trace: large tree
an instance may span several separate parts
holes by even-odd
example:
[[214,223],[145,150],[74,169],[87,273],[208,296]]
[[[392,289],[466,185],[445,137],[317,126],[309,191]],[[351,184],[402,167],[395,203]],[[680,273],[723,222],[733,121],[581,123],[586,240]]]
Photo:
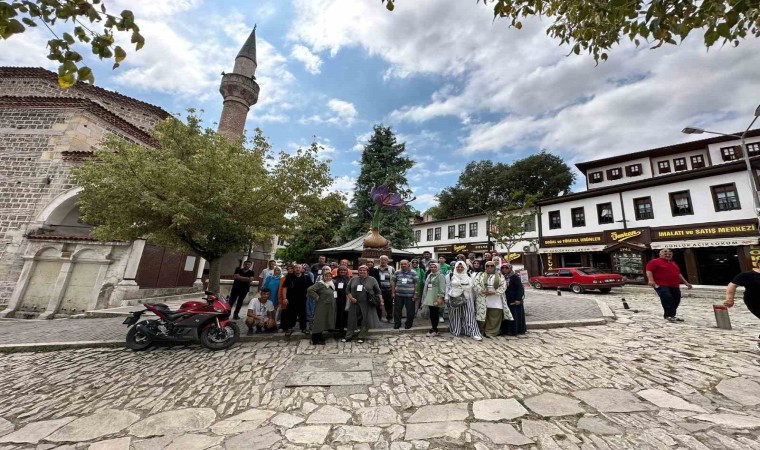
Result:
[[575,179],[575,175],[567,164],[559,157],[545,151],[515,161],[511,164],[495,163],[488,161],[472,162],[468,164],[460,175],[456,185],[442,190],[438,195],[438,206],[430,211],[437,220],[464,215],[485,213],[506,208],[522,208],[528,198],[547,198],[569,193],[571,186]]
[[325,206],[322,210],[316,211],[312,216],[298,220],[297,226],[291,235],[287,239],[287,245],[277,251],[277,258],[290,262],[295,261],[309,263],[316,261],[318,256],[314,251],[337,245],[340,239],[339,232],[347,217],[347,209],[343,195],[333,192],[324,199]]
[[[533,16],[548,17],[553,21],[547,30],[548,35],[571,47],[571,52],[577,54],[584,52],[591,54],[598,61],[607,59],[609,50],[623,38],[627,38],[638,46],[642,41],[652,44],[654,49],[665,44],[677,45],[693,32],[701,33],[705,46],[709,48],[717,43],[739,46],[739,40],[749,36],[760,37],[760,5],[757,1],[733,0],[514,0],[481,0],[484,5],[493,5],[494,18],[505,18],[516,30],[523,27],[522,19]],[[382,0],[391,12],[396,4],[401,4],[403,0]],[[414,3],[408,0],[409,8]]]
[[[26,27],[46,26],[52,37],[47,43],[48,59],[59,62],[58,79],[61,88],[70,87],[78,81],[94,83],[94,77],[91,69],[82,63],[83,57],[77,50],[77,43],[89,46],[91,52],[102,60],[114,59],[113,69],[117,68],[127,55],[126,51],[120,46],[115,44],[115,31],[130,33],[130,42],[135,45],[135,50],[142,48],[144,41],[132,12],[124,9],[119,15],[109,14],[103,0],[14,0],[12,1],[0,1],[0,39],[7,40],[26,31]],[[67,23],[57,33],[52,29],[59,22]]]
[[252,242],[261,242],[274,234],[287,236],[294,228],[294,224],[331,205],[321,197],[313,194],[332,182],[328,165],[317,158],[319,147],[315,144],[292,155],[284,153],[270,166],[271,146],[258,129],[249,150],[243,140],[232,141],[202,125],[201,120],[191,112],[184,123],[175,117],[158,124],[153,133],[160,146],[154,150],[117,138],[109,139],[97,153],[95,158],[74,171],[74,178],[84,189],[78,201],[84,220],[95,225],[92,235],[103,240],[131,240],[142,238],[178,251],[193,251],[210,262],[209,290],[218,291],[220,274],[220,258],[227,253],[243,250]]
[[[360,174],[355,183],[354,196],[351,202],[350,215],[343,228],[342,234],[352,239],[370,230],[372,219],[376,206],[372,199],[371,192],[374,186],[387,185],[392,192],[400,194],[403,198],[411,195],[406,176],[407,171],[415,164],[405,154],[405,143],[399,143],[390,127],[376,125],[370,138],[362,153]],[[410,246],[414,241],[414,234],[411,226],[415,213],[411,206],[406,205],[395,211],[382,213],[380,221],[380,231],[383,236],[390,240],[395,247],[402,248]]]

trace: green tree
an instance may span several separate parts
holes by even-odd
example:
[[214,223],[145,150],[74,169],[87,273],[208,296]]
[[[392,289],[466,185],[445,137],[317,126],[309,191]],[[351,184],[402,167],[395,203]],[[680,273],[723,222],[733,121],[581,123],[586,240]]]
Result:
[[317,255],[314,251],[337,245],[339,240],[339,231],[347,216],[347,209],[344,196],[337,193],[332,193],[323,199],[323,208],[315,213],[310,217],[299,220],[295,231],[291,234],[287,246],[277,250],[276,257],[285,261],[294,261],[311,263],[317,260]]
[[[0,39],[7,40],[26,31],[26,27],[35,27],[43,24],[53,36],[47,43],[48,59],[59,62],[58,75],[59,86],[66,89],[79,81],[94,83],[94,77],[91,69],[82,63],[83,56],[74,49],[77,42],[83,45],[89,45],[92,53],[101,59],[114,59],[113,69],[117,68],[127,55],[126,51],[120,46],[115,44],[115,31],[131,32],[130,42],[135,45],[135,50],[140,50],[145,42],[130,10],[123,10],[118,16],[107,13],[106,5],[100,0],[15,0],[13,1],[0,1]],[[51,28],[58,22],[67,22],[67,30],[59,35]]]
[[[385,184],[394,192],[406,197],[411,195],[406,176],[407,171],[414,166],[413,161],[405,156],[405,143],[398,143],[390,127],[375,125],[374,131],[362,153],[360,174],[356,181],[349,217],[341,231],[343,235],[352,239],[370,230],[372,218],[376,205],[372,200],[370,193],[373,187]],[[380,231],[396,248],[404,248],[415,242],[411,225],[416,211],[411,206],[407,205],[394,212],[385,211],[381,214]]]
[[488,234],[490,239],[507,248],[507,252],[516,251],[513,248],[517,243],[523,240],[530,227],[531,221],[535,226],[535,213],[534,202],[537,198],[531,195],[523,195],[522,192],[514,192],[509,203],[498,209],[494,210],[488,212],[489,224]]
[[210,262],[209,290],[218,291],[220,274],[220,256],[246,248],[250,242],[261,242],[273,234],[288,235],[298,220],[304,220],[323,209],[324,199],[312,193],[332,182],[328,165],[317,159],[319,148],[317,143],[292,155],[280,153],[277,161],[269,167],[267,162],[271,155],[271,146],[258,128],[252,141],[253,149],[247,149],[243,140],[232,141],[208,128],[203,128],[201,120],[191,111],[186,124],[177,118],[172,118],[158,124],[153,133],[161,147],[150,149],[116,138],[109,139],[96,154],[97,159],[89,161],[74,171],[74,178],[84,189],[78,201],[84,221],[95,224],[93,235],[102,240],[131,240],[142,238],[178,251],[193,251]]
[[529,196],[539,199],[570,193],[570,188],[575,179],[575,175],[567,164],[559,157],[543,150],[538,153],[515,161],[511,164],[482,161],[469,163],[460,175],[456,185],[442,190],[438,195],[438,205],[433,211],[437,219],[441,219],[510,208],[522,208]]
[[[522,19],[534,16],[551,18],[552,22],[547,31],[548,35],[571,47],[571,54],[589,53],[598,61],[607,59],[609,50],[623,38],[627,38],[638,46],[642,41],[652,43],[654,49],[666,44],[679,45],[693,32],[701,33],[705,46],[709,48],[718,43],[739,46],[739,40],[751,36],[760,37],[760,4],[756,1],[730,0],[717,1],[685,0],[482,0],[483,5],[493,5],[494,17],[506,19],[512,27],[520,30],[523,26]],[[392,11],[399,0],[383,0],[387,8]]]

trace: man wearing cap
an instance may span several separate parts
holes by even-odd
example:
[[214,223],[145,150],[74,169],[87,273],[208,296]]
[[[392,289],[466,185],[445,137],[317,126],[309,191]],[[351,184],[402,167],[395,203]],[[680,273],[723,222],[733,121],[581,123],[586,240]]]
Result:
[[673,252],[669,249],[662,249],[659,253],[659,257],[648,262],[646,266],[646,274],[649,286],[653,287],[659,296],[664,312],[664,318],[672,323],[679,322],[683,322],[682,318],[676,317],[676,312],[681,300],[681,296],[680,283],[686,284],[687,289],[691,289],[692,285],[683,277],[678,266],[673,259]]

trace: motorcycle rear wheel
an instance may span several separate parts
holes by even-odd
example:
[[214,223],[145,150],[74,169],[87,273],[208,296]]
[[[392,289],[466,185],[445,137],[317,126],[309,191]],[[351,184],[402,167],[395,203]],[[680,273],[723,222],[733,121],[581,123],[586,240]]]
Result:
[[200,341],[203,346],[211,350],[223,350],[228,348],[234,344],[238,340],[240,333],[237,323],[230,321],[226,325],[224,330],[220,330],[214,326],[211,326],[203,329],[200,335]]
[[133,324],[129,329],[126,336],[126,347],[132,350],[137,351],[146,349],[153,344],[153,340],[149,337],[140,332],[137,327],[138,324]]

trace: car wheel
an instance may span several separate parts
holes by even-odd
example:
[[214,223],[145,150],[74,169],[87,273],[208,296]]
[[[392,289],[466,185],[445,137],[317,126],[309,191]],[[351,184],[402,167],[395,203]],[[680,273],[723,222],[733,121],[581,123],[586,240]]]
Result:
[[573,293],[580,294],[585,292],[585,290],[583,286],[576,284],[572,284],[570,287]]
[[543,289],[543,288],[542,284],[538,281],[534,281],[533,283],[533,287],[536,289]]
[[602,288],[600,289],[599,289],[601,293],[606,294],[610,293],[612,289],[610,288]]

